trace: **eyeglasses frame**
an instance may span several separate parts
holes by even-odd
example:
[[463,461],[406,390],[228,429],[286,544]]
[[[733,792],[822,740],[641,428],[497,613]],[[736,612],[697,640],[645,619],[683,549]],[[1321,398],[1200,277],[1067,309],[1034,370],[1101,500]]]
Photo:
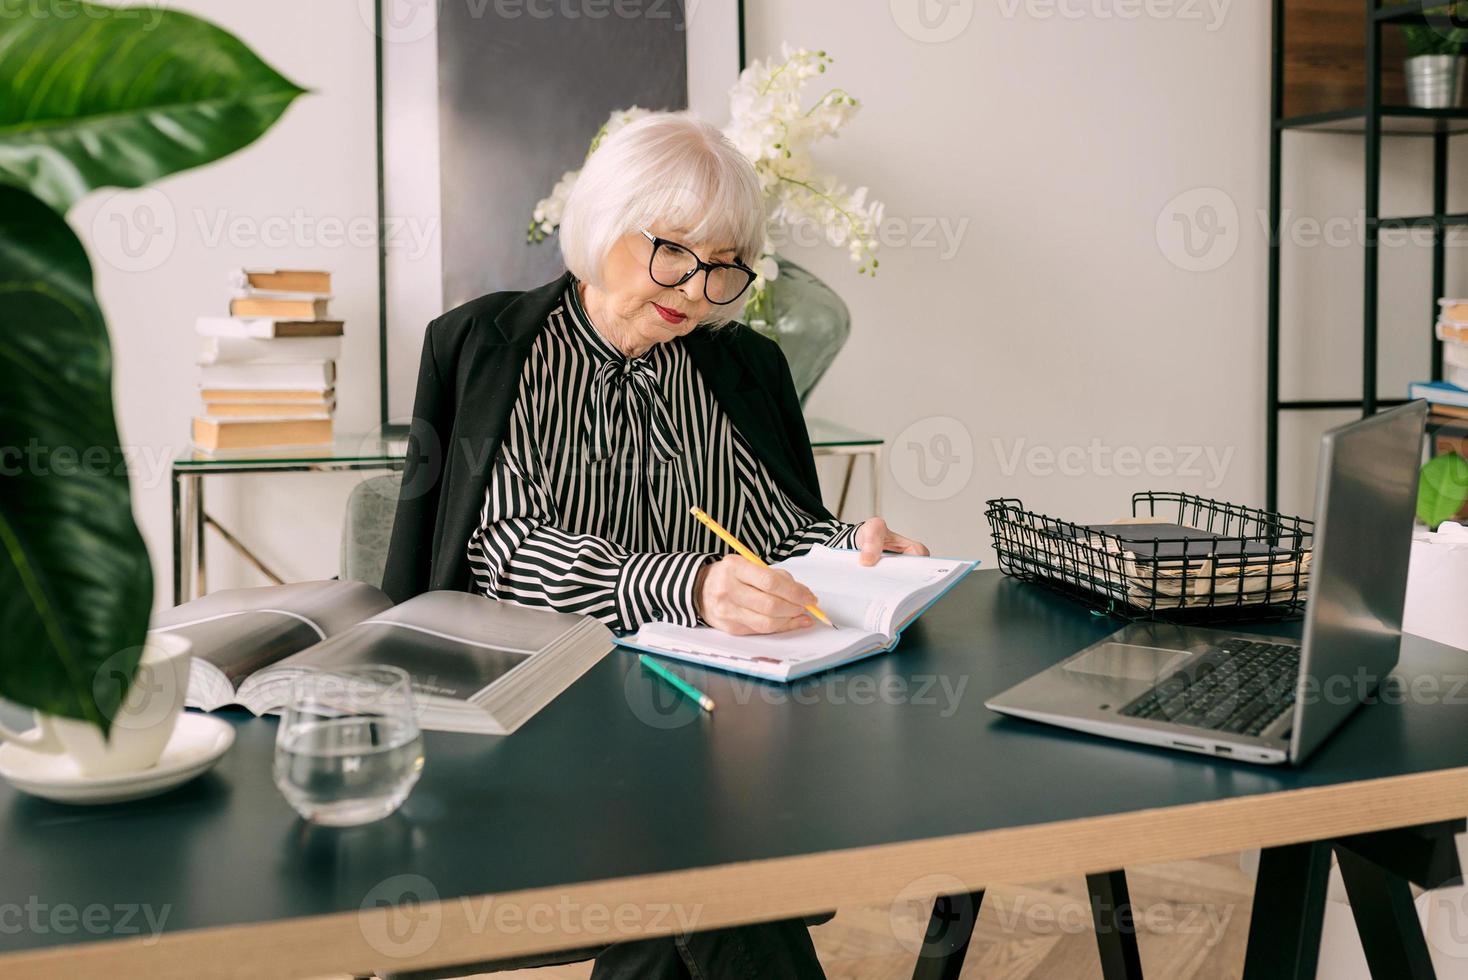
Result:
[[[705,271],[703,291],[706,300],[714,305],[723,306],[737,302],[745,293],[756,277],[756,273],[737,259],[732,263],[705,262],[687,246],[676,241],[655,236],[646,229],[639,229],[642,235],[650,241],[653,247],[649,258],[648,267],[649,277],[657,284],[666,288],[676,288],[689,280],[700,271]],[[674,284],[665,284],[657,280],[652,271],[653,262],[659,248],[665,244],[681,249],[693,257],[695,261],[695,266]],[[747,274],[748,280],[732,299],[720,302],[713,300],[708,293],[708,272],[718,268],[735,268]]]

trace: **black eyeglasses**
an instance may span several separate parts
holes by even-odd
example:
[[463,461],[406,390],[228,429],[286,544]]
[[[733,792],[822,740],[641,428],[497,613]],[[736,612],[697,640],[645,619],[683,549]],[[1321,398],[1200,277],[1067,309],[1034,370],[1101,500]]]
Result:
[[736,301],[755,279],[756,273],[741,263],[708,263],[701,260],[685,245],[655,236],[643,228],[640,232],[654,245],[649,261],[649,275],[658,285],[670,288],[681,285],[701,270],[705,271],[704,294],[707,300],[714,305],[727,305]]

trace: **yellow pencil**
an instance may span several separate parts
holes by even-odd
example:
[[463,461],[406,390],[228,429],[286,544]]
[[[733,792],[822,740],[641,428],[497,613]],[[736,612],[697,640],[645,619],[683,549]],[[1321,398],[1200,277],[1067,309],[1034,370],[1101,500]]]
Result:
[[[690,507],[690,513],[745,559],[761,567],[768,567],[766,562],[740,542],[698,506]],[[818,606],[810,605],[805,608],[811,615],[834,629],[834,624]]]

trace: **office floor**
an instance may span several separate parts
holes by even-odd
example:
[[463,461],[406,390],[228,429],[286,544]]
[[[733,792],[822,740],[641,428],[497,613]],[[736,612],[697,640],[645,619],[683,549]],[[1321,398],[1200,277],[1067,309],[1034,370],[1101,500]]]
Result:
[[[1241,976],[1253,888],[1252,877],[1240,870],[1237,854],[1128,869],[1128,882],[1139,925],[1139,946],[1146,973],[1172,980],[1227,980]],[[1059,977],[1075,980],[1100,977],[1083,880],[1063,879],[1025,886],[997,886],[987,894],[962,975],[965,980],[1020,980]],[[916,946],[927,923],[902,910],[844,907],[834,920],[811,931],[829,980],[906,980],[912,973]],[[491,980],[587,980],[591,964],[493,974]]]

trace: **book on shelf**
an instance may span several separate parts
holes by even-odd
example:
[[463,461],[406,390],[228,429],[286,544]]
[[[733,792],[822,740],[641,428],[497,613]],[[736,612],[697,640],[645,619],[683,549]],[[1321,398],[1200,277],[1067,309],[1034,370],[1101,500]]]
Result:
[[1437,382],[1414,382],[1409,385],[1408,399],[1424,399],[1435,405],[1445,405],[1468,409],[1468,390],[1444,381]]
[[236,704],[258,715],[277,711],[288,703],[294,681],[308,672],[371,664],[401,667],[411,678],[421,728],[428,730],[511,735],[615,647],[610,631],[595,618],[526,607],[459,591],[428,591],[395,606],[379,589],[365,583],[333,580],[218,591],[158,614],[150,624],[150,633],[171,632],[189,638],[194,654],[186,704],[209,711]]
[[1468,420],[1468,407],[1462,407],[1443,404],[1432,404],[1430,415],[1456,419]]
[[340,320],[323,319],[317,320],[299,320],[287,318],[256,317],[202,316],[196,319],[196,333],[205,337],[232,337],[261,339],[307,337],[339,337],[343,335],[344,322]]
[[1443,379],[1446,383],[1462,389],[1468,389],[1468,368],[1451,364],[1444,364]]
[[227,362],[199,365],[199,384],[202,389],[231,388],[250,390],[289,389],[321,392],[334,387],[335,377],[335,362],[330,360],[289,363],[237,363]]
[[[328,416],[333,413],[335,405],[333,396],[328,398],[297,401],[241,401],[217,400],[204,402],[204,415],[217,418],[303,418]],[[312,391],[312,395],[320,394]]]
[[269,363],[315,361],[335,361],[341,355],[342,337],[337,336],[265,338],[211,336],[203,338],[198,364],[233,363]]
[[815,545],[807,553],[771,565],[787,571],[818,596],[819,606],[837,628],[820,624],[776,634],[737,636],[707,626],[689,627],[659,622],[645,623],[636,633],[617,639],[618,644],[650,653],[714,668],[784,682],[896,648],[902,630],[976,566],[976,561],[903,555],[884,555],[875,566],[859,566],[859,551]]
[[334,404],[334,388],[281,389],[213,388],[203,387],[200,391],[201,399],[207,403],[220,402],[252,403],[257,402],[308,402],[328,400]]
[[231,298],[229,305],[230,316],[239,318],[262,317],[307,321],[326,319],[328,311],[328,299],[319,297],[304,297],[273,295],[241,295]]
[[331,274],[325,271],[313,270],[280,270],[238,269],[230,274],[229,283],[231,289],[238,291],[250,290],[279,293],[305,293],[326,296],[331,294]]
[[1468,326],[1468,298],[1442,298],[1438,300],[1440,322],[1446,321],[1455,326]]
[[1433,455],[1436,456],[1448,453],[1454,453],[1468,460],[1468,425],[1461,424],[1453,433],[1440,431],[1435,435]]
[[333,440],[333,423],[330,416],[323,415],[313,418],[267,417],[263,418],[248,418],[197,416],[192,421],[192,440],[195,447],[208,451],[252,449],[263,449],[328,445]]
[[1468,342],[1444,341],[1442,345],[1444,363],[1468,368]]

